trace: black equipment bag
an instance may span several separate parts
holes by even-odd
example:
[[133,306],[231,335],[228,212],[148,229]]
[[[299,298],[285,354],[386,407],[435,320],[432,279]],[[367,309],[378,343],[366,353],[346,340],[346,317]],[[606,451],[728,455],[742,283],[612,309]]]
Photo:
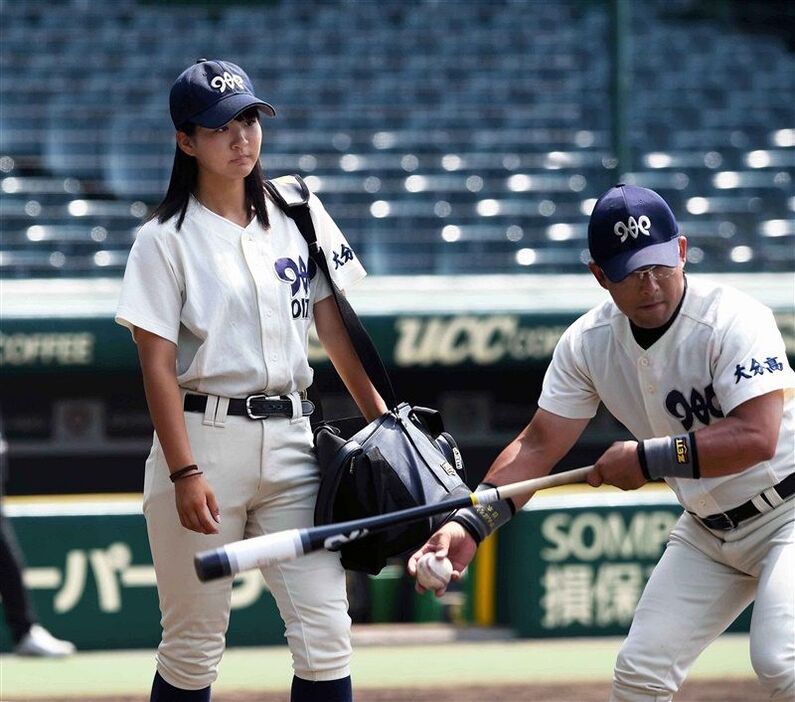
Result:
[[[388,374],[374,344],[348,301],[337,287],[330,273],[326,257],[317,240],[309,206],[309,190],[299,175],[292,175],[266,181],[265,186],[272,199],[295,223],[308,244],[310,255],[329,282],[342,319],[365,371],[389,408],[388,412],[349,436],[344,421],[335,426],[325,421],[318,401],[314,427],[315,450],[321,471],[321,481],[315,509],[315,525],[322,525],[371,516],[469,494],[462,458],[454,439],[444,429],[440,414],[434,410],[397,402]],[[347,569],[378,574],[390,557],[403,555],[417,548],[449,517],[448,513],[392,528],[340,546],[342,564]]]

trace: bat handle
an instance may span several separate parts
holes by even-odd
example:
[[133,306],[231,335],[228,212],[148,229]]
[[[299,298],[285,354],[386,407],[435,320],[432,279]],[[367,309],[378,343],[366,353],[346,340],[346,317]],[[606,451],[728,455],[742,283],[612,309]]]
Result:
[[525,495],[540,490],[583,481],[595,466],[591,465],[572,470],[531,479],[506,485],[476,493],[477,499],[477,504],[486,504],[513,497]]
[[291,529],[235,542],[213,549],[197,553],[194,558],[194,565],[198,578],[203,582],[227,577],[252,568],[269,566],[279,562],[293,560],[307,552],[302,534],[305,530]]

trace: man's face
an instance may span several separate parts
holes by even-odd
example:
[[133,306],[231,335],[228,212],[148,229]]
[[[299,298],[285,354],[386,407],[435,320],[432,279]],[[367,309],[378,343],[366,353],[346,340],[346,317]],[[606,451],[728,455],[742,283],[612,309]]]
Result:
[[664,325],[672,316],[682,297],[684,290],[684,264],[687,245],[685,237],[679,238],[679,265],[675,268],[655,266],[633,272],[623,280],[617,283],[610,281],[601,269],[593,262],[589,263],[589,268],[601,286],[606,289],[619,309],[638,327],[651,329]]

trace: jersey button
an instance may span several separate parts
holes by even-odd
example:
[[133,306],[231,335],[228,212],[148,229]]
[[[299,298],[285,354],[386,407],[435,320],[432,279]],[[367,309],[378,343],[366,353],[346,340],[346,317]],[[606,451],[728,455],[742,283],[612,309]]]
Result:
[[265,312],[266,316],[270,318],[271,317],[273,316],[273,311],[269,309],[268,308]]
[[649,385],[647,386],[647,390],[650,394],[654,394],[656,390],[655,386],[653,385]]
[[641,366],[646,367],[650,366],[649,365],[649,361],[646,357],[642,357],[640,360],[640,362]]

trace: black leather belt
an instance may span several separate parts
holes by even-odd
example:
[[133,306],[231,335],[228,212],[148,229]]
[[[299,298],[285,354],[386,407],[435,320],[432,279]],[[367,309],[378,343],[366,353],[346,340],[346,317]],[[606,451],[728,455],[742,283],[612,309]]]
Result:
[[[293,414],[293,406],[291,400],[285,396],[275,397],[263,395],[251,395],[246,398],[230,398],[227,411],[227,415],[245,416],[253,420],[264,419],[275,416],[292,418]],[[192,412],[204,412],[207,405],[207,396],[187,393],[184,400],[184,410]],[[313,413],[315,408],[314,403],[306,399],[301,400],[302,416],[309,416]]]
[[[695,515],[703,524],[709,528],[719,530],[726,530],[733,529],[746,520],[762,512],[750,501],[741,505],[726,512],[710,515],[706,517],[699,517]],[[792,473],[772,488],[783,501],[795,493],[795,473]],[[764,494],[761,499],[765,499]]]

